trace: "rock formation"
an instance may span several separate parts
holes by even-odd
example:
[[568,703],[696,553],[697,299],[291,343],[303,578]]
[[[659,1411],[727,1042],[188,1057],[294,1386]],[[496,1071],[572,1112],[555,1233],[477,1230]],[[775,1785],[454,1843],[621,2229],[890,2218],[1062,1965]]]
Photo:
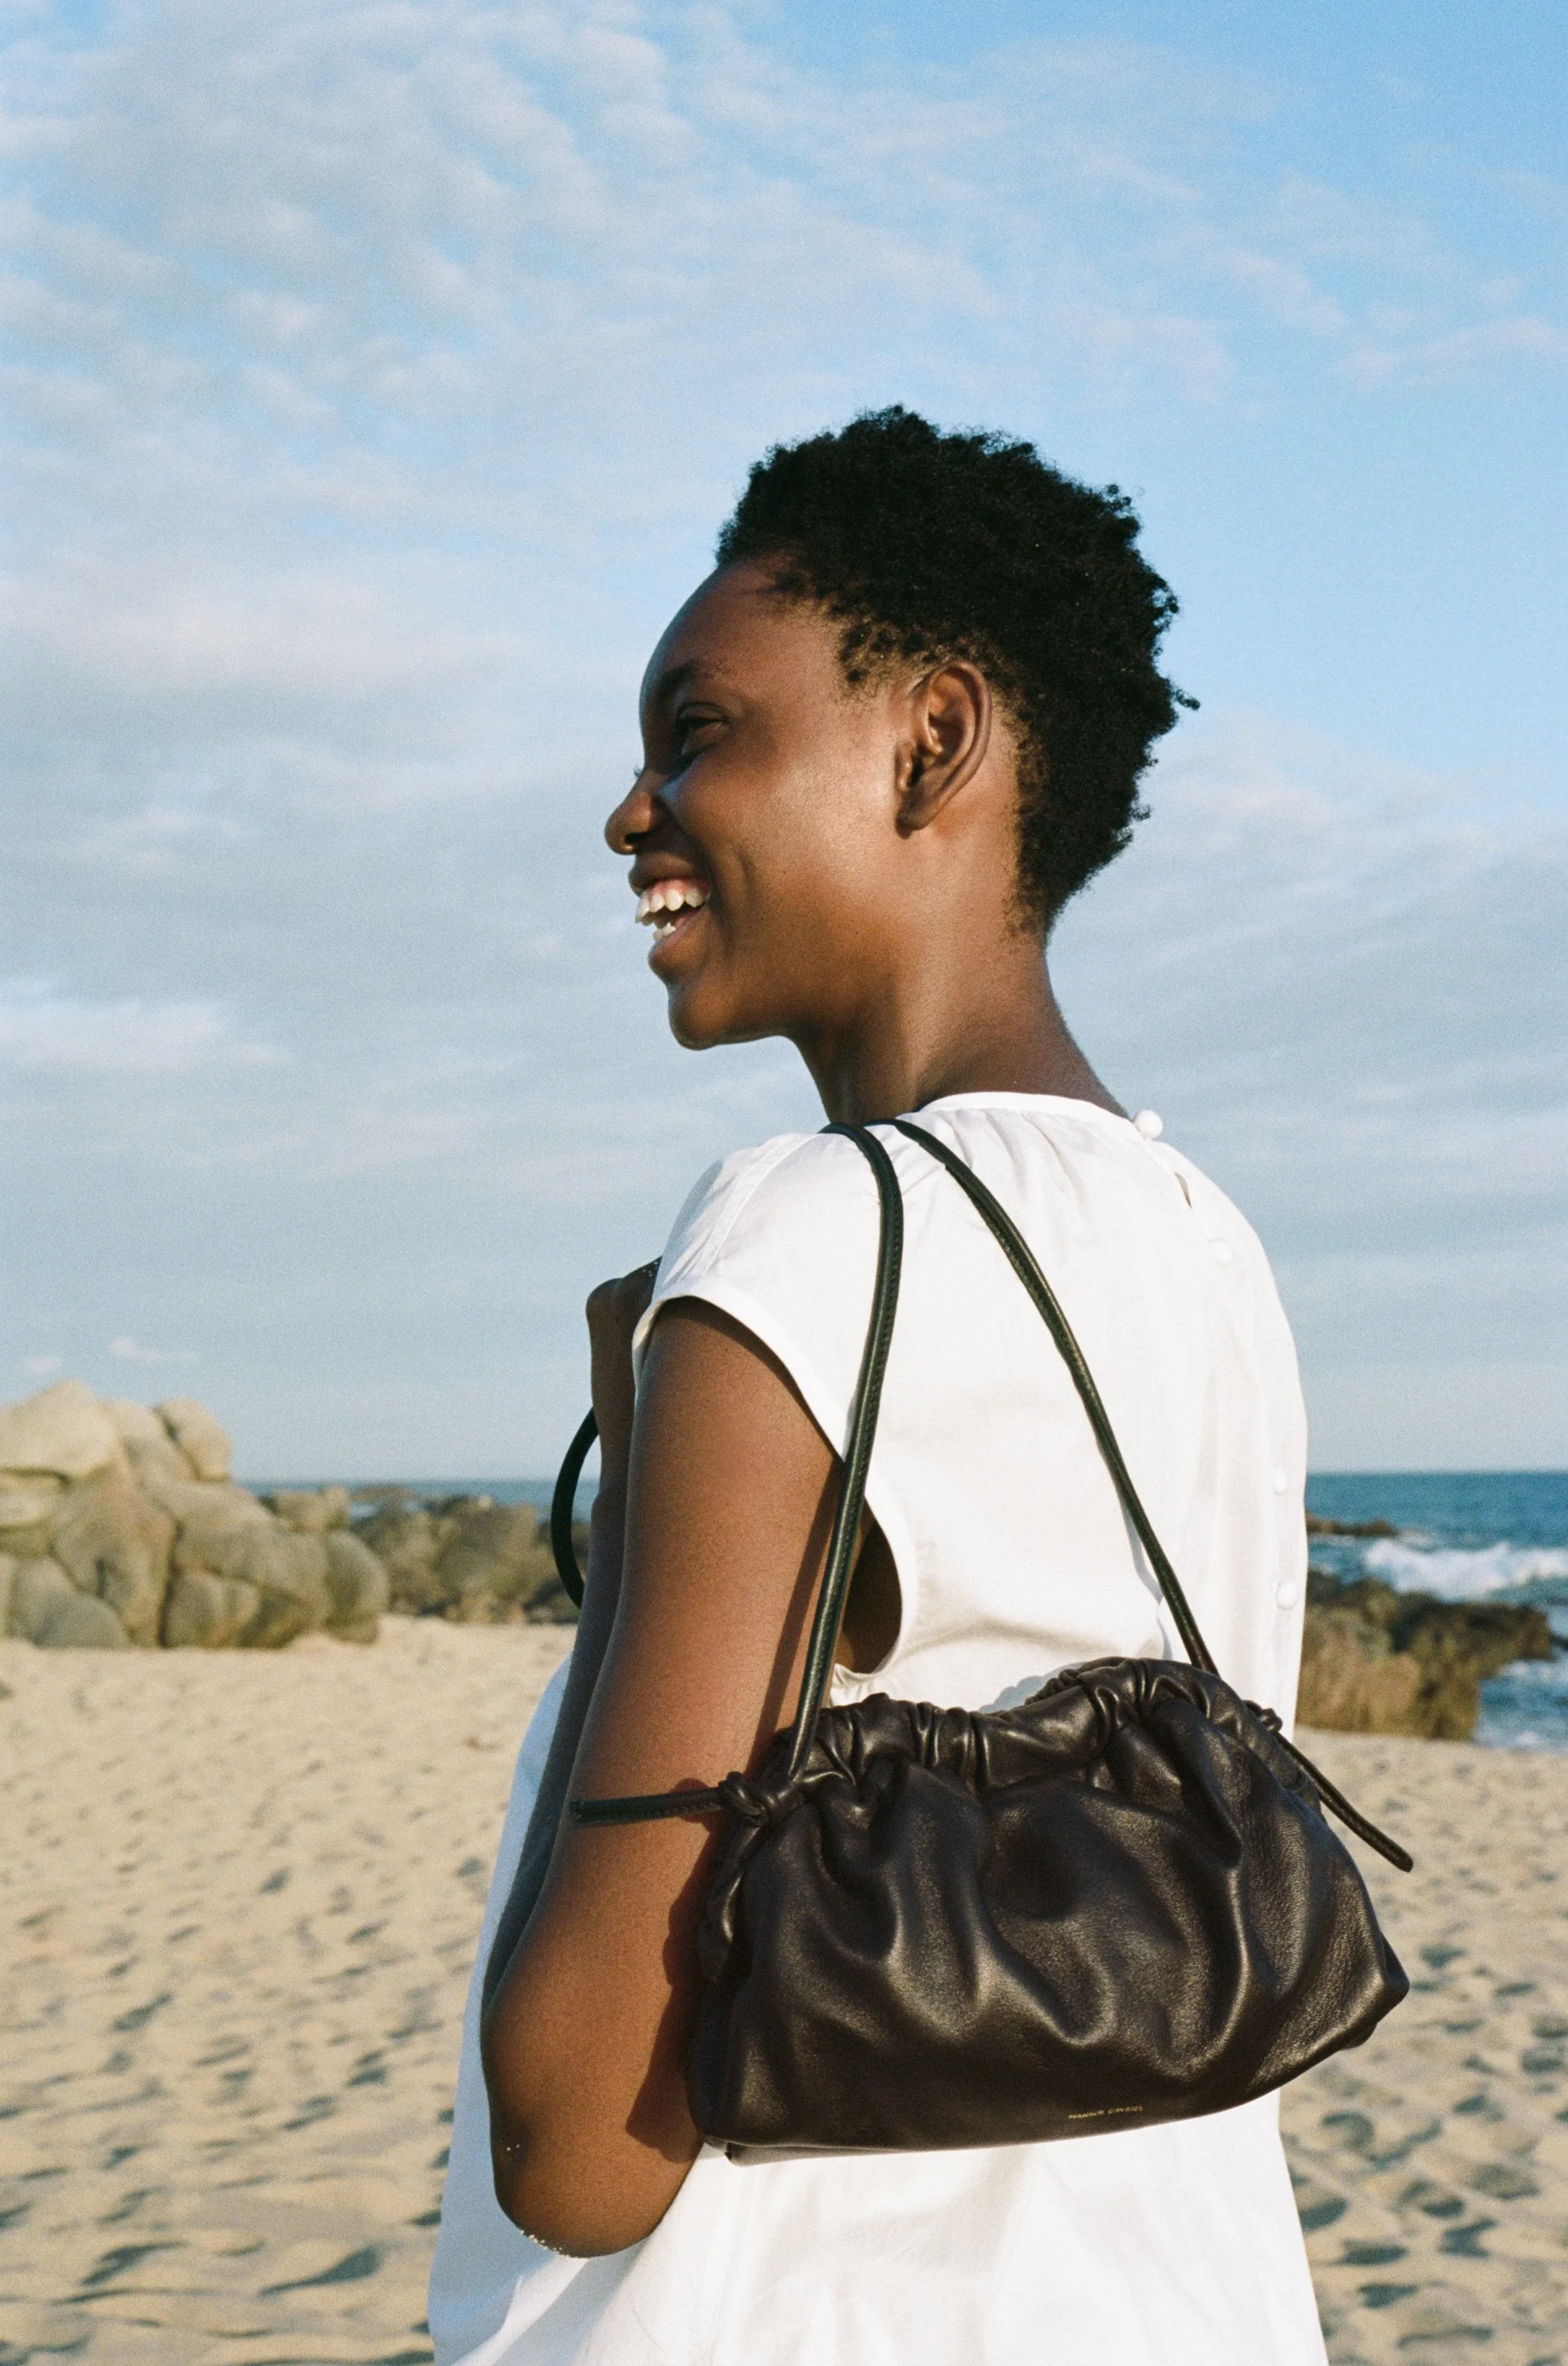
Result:
[[172,1399],[151,1409],[125,1400],[98,1401],[81,1382],[66,1380],[0,1413],[0,1632],[48,1648],[276,1647],[313,1630],[370,1642],[386,1607],[471,1622],[570,1621],[575,1616],[532,1507],[498,1505],[489,1496],[454,1496],[426,1504],[397,1489],[376,1491],[376,1509],[354,1525],[347,1488],[281,1490],[263,1498],[232,1482],[230,1440],[208,1411],[191,1399]]
[[[559,1582],[547,1538],[542,1534],[538,1516],[530,1507],[499,1505],[485,1494],[423,1501],[396,1495],[357,1526],[355,1533],[387,1568],[391,1607],[468,1622],[493,1623],[505,1620],[557,1623],[574,1620],[577,1614]],[[577,1531],[578,1560],[585,1557],[586,1535]]]
[[[475,1494],[424,1501],[397,1487],[365,1491],[375,1508],[356,1522],[346,1488],[282,1490],[263,1498],[231,1481],[230,1439],[209,1412],[189,1398],[148,1407],[124,1400],[98,1401],[84,1384],[69,1380],[0,1411],[0,1632],[48,1648],[276,1647],[312,1630],[370,1642],[386,1608],[472,1623],[574,1619],[536,1512]],[[1466,1739],[1475,1728],[1482,1683],[1513,1660],[1551,1657],[1557,1647],[1543,1611],[1495,1604],[1447,1604],[1367,1578],[1346,1582],[1317,1569],[1310,1572],[1298,1712],[1304,1722],[1345,1730]],[[1350,1527],[1319,1519],[1308,1527],[1333,1535],[1383,1535],[1385,1523]]]
[[1375,1577],[1342,1581],[1327,1571],[1312,1570],[1309,1578],[1298,1708],[1302,1722],[1331,1729],[1466,1741],[1475,1730],[1482,1683],[1518,1659],[1551,1659],[1559,1648],[1543,1609],[1492,1603],[1446,1603],[1422,1593],[1401,1593]]
[[117,1399],[101,1403],[80,1382],[67,1380],[0,1413],[0,1631],[48,1648],[177,1645],[267,1647],[319,1628],[350,1639],[373,1640],[389,1593],[385,1567],[349,1528],[349,1499],[342,1488],[283,1496],[270,1507],[230,1480],[230,1440],[208,1411],[187,1398],[150,1408]]

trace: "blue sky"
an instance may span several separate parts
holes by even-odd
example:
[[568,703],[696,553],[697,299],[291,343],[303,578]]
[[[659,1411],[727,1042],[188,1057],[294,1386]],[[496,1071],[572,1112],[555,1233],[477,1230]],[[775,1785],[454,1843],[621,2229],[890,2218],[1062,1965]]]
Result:
[[119,1394],[199,1393],[230,1424],[252,1472],[495,1475],[549,1468],[585,1395],[579,1306],[590,1281],[655,1249],[690,1179],[722,1148],[819,1118],[792,1053],[770,1045],[692,1058],[669,1044],[622,877],[597,833],[632,764],[636,677],[765,445],[890,399],[1030,435],[1061,466],[1136,492],[1148,552],[1182,598],[1170,658],[1202,707],[1166,744],[1140,842],[1063,921],[1056,964],[1070,1018],[1104,1075],[1231,1189],[1265,1237],[1299,1336],[1318,1468],[1557,1466],[1568,1459],[1562,578],[1568,318],[1565,20],[1558,7],[1338,6],[488,6],[475,0],[137,0],[114,7],[6,6],[9,501],[0,1056],[0,1397],[71,1371]]

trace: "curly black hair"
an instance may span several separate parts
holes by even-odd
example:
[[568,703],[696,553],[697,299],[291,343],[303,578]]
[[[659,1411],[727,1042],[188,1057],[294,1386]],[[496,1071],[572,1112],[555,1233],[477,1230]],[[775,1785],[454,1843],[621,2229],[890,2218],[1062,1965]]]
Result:
[[1125,848],[1145,810],[1137,795],[1155,740],[1173,727],[1178,705],[1193,705],[1157,670],[1157,648],[1178,602],[1136,548],[1138,518],[1114,484],[1098,491],[1056,470],[1029,444],[989,432],[943,432],[900,405],[859,416],[845,428],[773,449],[752,468],[745,492],[717,541],[717,561],[771,560],[780,592],[816,603],[844,625],[841,659],[851,683],[874,678],[891,661],[965,658],[981,668],[1006,706],[1019,738],[1019,900],[1029,920],[1047,931],[1063,904]]

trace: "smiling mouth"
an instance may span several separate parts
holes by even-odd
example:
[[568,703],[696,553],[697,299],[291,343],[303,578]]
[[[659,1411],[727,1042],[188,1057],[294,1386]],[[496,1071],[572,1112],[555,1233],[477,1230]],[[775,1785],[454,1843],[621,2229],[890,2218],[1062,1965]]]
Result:
[[678,930],[709,901],[711,891],[706,884],[693,878],[678,878],[657,881],[641,893],[635,915],[637,924],[653,927],[655,949],[668,941]]

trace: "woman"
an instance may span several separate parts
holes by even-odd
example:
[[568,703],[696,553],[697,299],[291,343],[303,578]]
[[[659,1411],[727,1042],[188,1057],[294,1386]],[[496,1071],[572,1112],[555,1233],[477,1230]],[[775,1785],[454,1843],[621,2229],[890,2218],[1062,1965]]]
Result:
[[[1096,2357],[1125,2366],[1320,2366],[1324,2353],[1271,2100],[1209,2119],[1037,2146],[734,2165],[693,2127],[682,2072],[698,1985],[693,1939],[717,1819],[589,1829],[561,1820],[565,1798],[656,1792],[755,1766],[791,1708],[825,1546],[876,1262],[877,1198],[852,1143],[788,1135],[730,1157],[697,1184],[658,1266],[596,1290],[588,1315],[603,1464],[577,1645],[525,1741],[471,2004],[431,2315],[440,2359],[482,2366],[989,2366]],[[1044,944],[1062,904],[1127,842],[1140,776],[1178,699],[1154,661],[1174,601],[1138,555],[1129,505],[1060,477],[1021,443],[939,432],[899,409],[768,456],[720,539],[718,568],[668,625],[643,684],[644,764],[606,832],[625,857],[678,1041],[691,1047],[783,1034],[799,1047],[831,1119],[872,1123],[913,1112],[977,1169],[1021,1225],[1076,1329],[1145,1502],[1230,1683],[1289,1717],[1300,1648],[1305,1430],[1291,1343],[1261,1249],[1234,1208],[1142,1118],[1129,1121],[1070,1039],[1050,990]],[[1101,1654],[1181,1656],[1060,1359],[988,1233],[927,1155],[884,1126],[906,1200],[904,1277],[834,1697],[879,1691],[973,1708],[1026,1697],[1056,1668]]]

